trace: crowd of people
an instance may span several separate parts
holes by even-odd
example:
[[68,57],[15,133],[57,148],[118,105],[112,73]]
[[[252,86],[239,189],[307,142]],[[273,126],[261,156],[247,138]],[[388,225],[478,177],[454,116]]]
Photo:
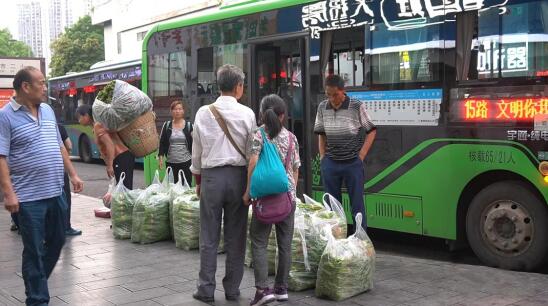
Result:
[[[226,64],[217,70],[217,79],[220,95],[214,103],[202,107],[197,111],[193,124],[185,118],[185,109],[182,100],[173,101],[170,108],[172,119],[164,123],[161,130],[158,154],[160,167],[169,166],[177,173],[181,169],[187,182],[194,181],[200,201],[200,265],[195,299],[208,303],[213,302],[216,285],[217,253],[223,221],[226,260],[225,275],[222,281],[226,300],[238,300],[244,267],[249,206],[256,207],[261,200],[253,197],[254,172],[268,146],[273,144],[285,170],[288,198],[292,206],[275,222],[265,222],[254,208],[249,231],[254,268],[256,294],[249,305],[260,305],[288,299],[288,278],[291,262],[291,243],[293,235],[297,185],[300,165],[299,146],[296,136],[284,127],[287,116],[287,104],[277,95],[266,95],[260,102],[257,126],[255,112],[238,102],[244,92],[244,72],[237,66]],[[47,280],[59,257],[66,235],[82,233],[70,225],[70,180],[74,192],[82,192],[83,185],[69,159],[70,146],[61,127],[57,127],[54,113],[46,102],[46,82],[40,70],[28,67],[18,72],[13,83],[16,94],[0,112],[0,185],[5,198],[5,207],[13,216],[23,240],[23,275],[27,296],[26,305],[47,305],[49,301]],[[364,212],[363,184],[365,179],[363,162],[375,138],[375,127],[367,113],[364,104],[349,98],[345,93],[343,79],[336,75],[329,75],[324,82],[327,98],[318,107],[314,131],[318,136],[324,190],[340,201],[343,181],[349,191],[353,217]],[[83,105],[76,109],[80,124],[92,126],[101,155],[105,162],[107,175],[119,181],[121,173],[125,173],[124,185],[132,189],[134,157],[115,131],[108,131],[102,123],[93,121],[92,107]],[[273,225],[276,231],[278,263],[274,285],[268,284],[267,244]],[[349,235],[355,231],[349,228]]]

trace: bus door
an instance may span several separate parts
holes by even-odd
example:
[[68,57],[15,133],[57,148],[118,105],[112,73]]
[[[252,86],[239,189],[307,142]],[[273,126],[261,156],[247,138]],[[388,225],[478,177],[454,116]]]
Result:
[[299,143],[299,152],[301,159],[301,165],[298,186],[298,193],[310,193],[311,180],[310,165],[310,157],[311,133],[309,113],[308,92],[308,33],[297,33],[295,34],[256,39],[258,40],[249,41],[250,58],[248,78],[251,98],[251,105],[257,116],[258,123],[260,123],[259,112],[260,101],[265,96],[271,94],[277,94],[286,102],[287,110],[287,119],[285,123],[286,128],[296,135]]

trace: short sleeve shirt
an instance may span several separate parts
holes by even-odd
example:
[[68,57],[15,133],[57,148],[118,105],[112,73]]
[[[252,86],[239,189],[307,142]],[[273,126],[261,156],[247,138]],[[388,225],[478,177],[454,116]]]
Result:
[[38,111],[38,118],[34,118],[25,106],[21,106],[12,98],[0,111],[0,156],[6,157],[10,171],[10,176],[13,187],[18,198],[21,203],[52,198],[62,195],[64,180],[64,166],[60,149],[63,144],[57,126],[55,115],[50,106],[44,103],[40,104]]
[[[293,149],[289,157],[289,165],[292,167],[285,167],[288,178],[290,193],[294,202],[296,199],[296,187],[297,183],[293,175],[293,171],[298,170],[301,164],[299,153],[299,147],[297,139],[294,134],[293,134],[283,127],[279,134],[273,139],[269,139],[277,148],[282,163],[284,163],[289,150],[290,141],[293,141]],[[250,153],[253,154],[260,155],[263,145],[263,138],[260,130],[256,129],[253,133],[251,144]]]
[[326,135],[327,140],[326,149],[326,156],[334,160],[342,161],[357,158],[365,139],[365,135],[376,129],[376,128],[368,114],[364,103],[350,98],[347,95],[345,100],[339,109],[335,110],[331,105],[328,100],[321,102],[318,107],[314,129],[314,133],[319,134]]

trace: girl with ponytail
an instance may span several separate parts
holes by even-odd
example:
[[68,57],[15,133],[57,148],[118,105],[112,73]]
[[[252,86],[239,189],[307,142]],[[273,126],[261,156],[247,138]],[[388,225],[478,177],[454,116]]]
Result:
[[[283,99],[273,94],[264,97],[260,104],[260,119],[268,141],[274,143],[278,150],[279,156],[283,163],[289,154],[289,162],[286,171],[293,208],[292,212],[282,221],[275,224],[279,260],[273,289],[269,288],[268,279],[267,246],[272,224],[265,224],[259,221],[254,212],[249,231],[252,249],[256,290],[256,295],[250,306],[262,305],[275,301],[284,301],[288,299],[287,288],[288,277],[291,261],[291,243],[293,235],[296,192],[296,186],[298,179],[298,170],[300,166],[299,147],[296,137],[283,126],[287,113],[286,105]],[[250,151],[247,188],[243,198],[245,204],[250,205],[250,195],[251,177],[256,165],[263,146],[264,140],[260,130],[256,130],[253,134],[253,138]],[[288,152],[291,146],[293,152]]]

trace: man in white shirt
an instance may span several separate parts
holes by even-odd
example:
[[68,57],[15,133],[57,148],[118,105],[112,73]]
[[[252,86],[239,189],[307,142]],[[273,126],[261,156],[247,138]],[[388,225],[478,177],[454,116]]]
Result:
[[[224,210],[224,239],[226,255],[226,270],[223,284],[226,300],[237,300],[240,294],[239,287],[243,276],[247,223],[248,207],[243,204],[242,197],[246,188],[246,169],[247,161],[245,155],[248,139],[256,125],[255,116],[252,110],[238,102],[243,93],[244,72],[234,65],[224,65],[217,70],[217,82],[222,95],[212,104],[213,110],[210,105],[203,106],[197,112],[194,123],[191,170],[197,182],[197,192],[200,196],[200,269],[197,290],[193,295],[195,299],[208,303],[213,302],[216,283],[215,278],[217,262],[217,250],[220,236],[221,220]],[[230,137],[224,131],[213,112],[215,108],[224,120]]]

